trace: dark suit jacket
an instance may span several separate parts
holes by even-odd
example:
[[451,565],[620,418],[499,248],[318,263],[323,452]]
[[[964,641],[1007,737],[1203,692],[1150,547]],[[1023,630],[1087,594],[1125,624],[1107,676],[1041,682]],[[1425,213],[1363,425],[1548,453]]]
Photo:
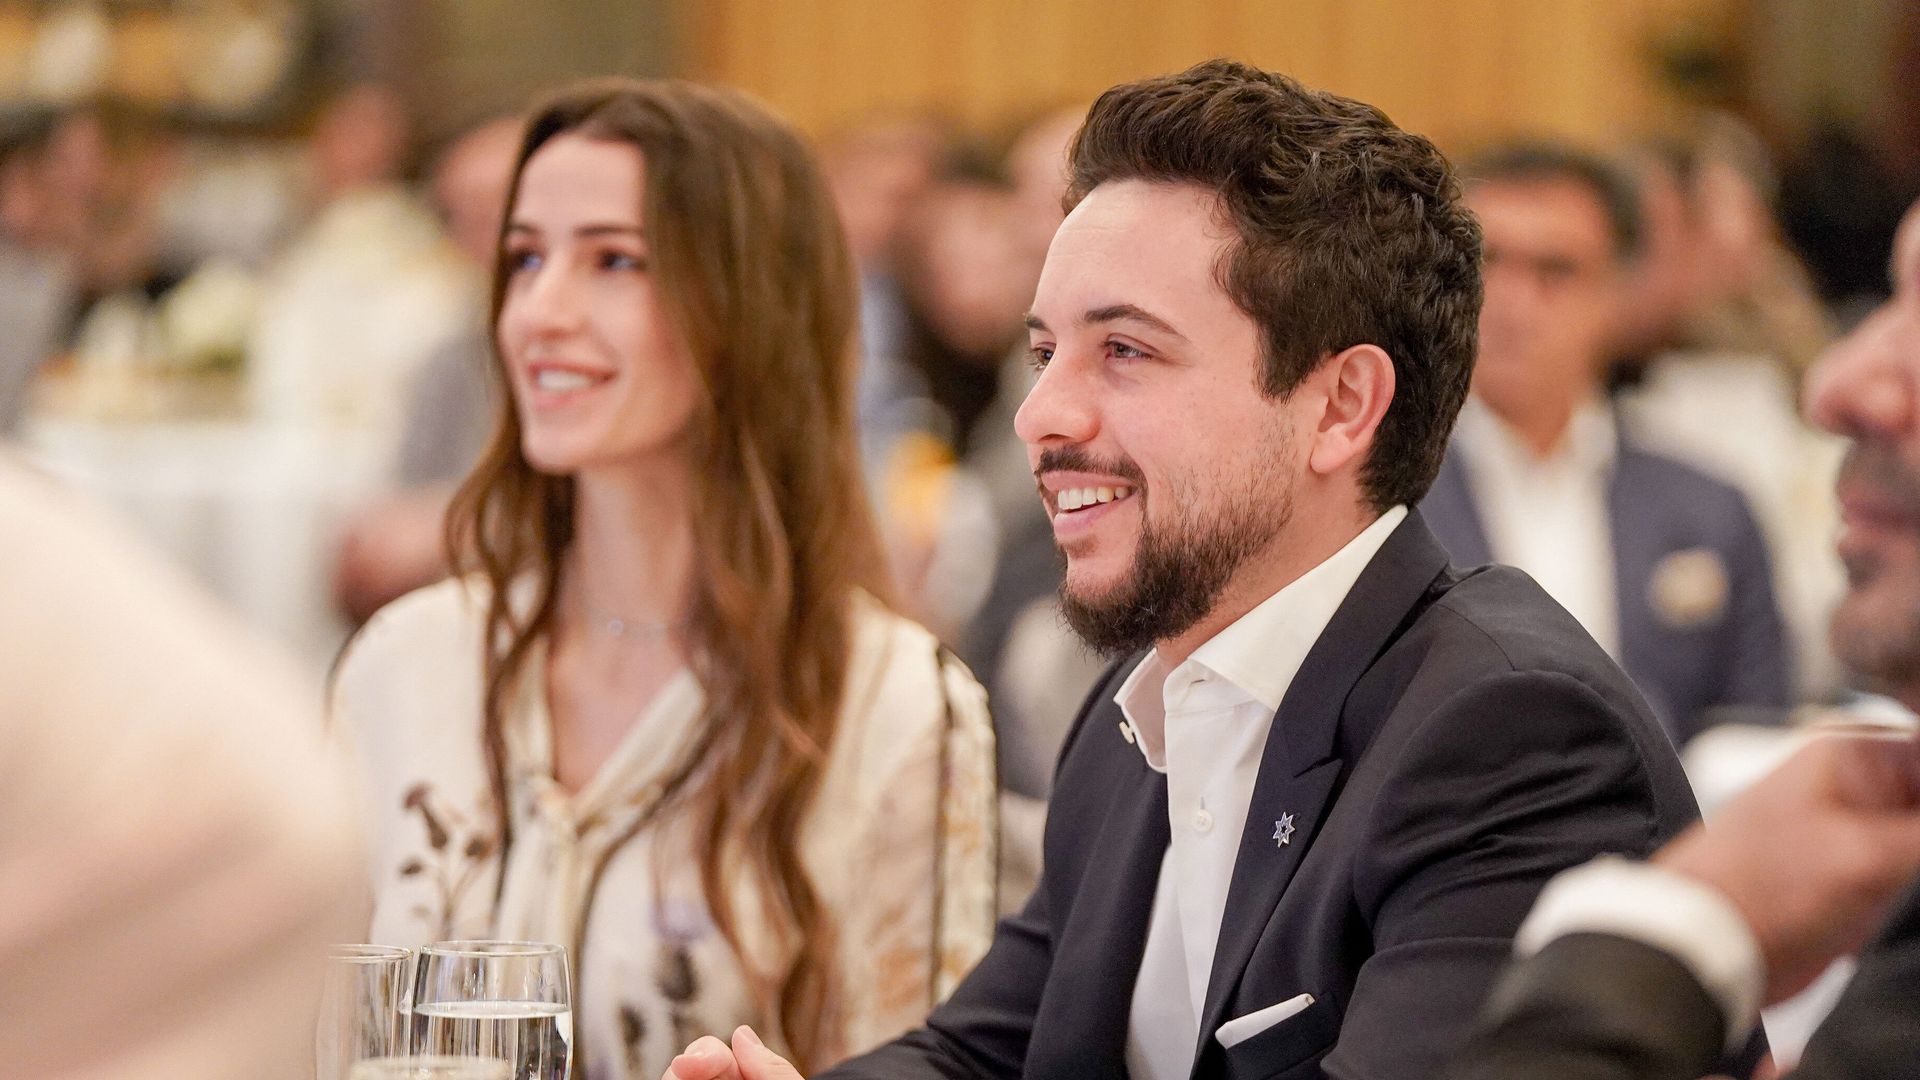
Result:
[[[1680,746],[1700,731],[1709,709],[1731,706],[1783,709],[1791,703],[1791,661],[1777,604],[1765,541],[1742,496],[1735,489],[1674,460],[1640,449],[1622,434],[1607,499],[1614,552],[1621,663]],[[1421,509],[1456,565],[1471,566],[1495,561],[1468,473],[1457,450],[1450,452]],[[1702,618],[1664,599],[1689,584],[1670,580],[1686,570],[1698,571],[1705,552],[1717,559],[1725,574],[1725,602],[1717,614]]]
[[[1473,1039],[1447,1075],[1452,1080],[1694,1080],[1707,1072],[1720,1048],[1725,1022],[1717,1006],[1685,967],[1663,951],[1620,937],[1587,933],[1558,940],[1505,974]],[[1920,881],[1876,942],[1862,955],[1858,972],[1825,1022],[1814,1034],[1797,1069],[1788,1075],[1796,1080],[1910,1080],[1920,1075]]]
[[[1511,936],[1548,878],[1601,852],[1648,852],[1696,817],[1695,804],[1667,739],[1627,679],[1573,620],[1523,575],[1502,567],[1457,574],[1417,513],[1396,530],[1364,571],[1293,679],[1267,741],[1230,887],[1196,1050],[1195,1078],[1412,1080],[1434,1076],[1458,1043],[1509,952]],[[987,957],[921,1030],[825,1074],[842,1080],[947,1077],[1070,1080],[1124,1076],[1129,1009],[1169,828],[1166,782],[1121,735],[1113,693],[1134,662],[1116,664],[1085,704],[1062,753],[1047,823],[1042,881],[1024,911],[1002,923]],[[1213,1035],[1224,1021],[1305,993],[1317,999],[1306,1011],[1224,1052]],[[1282,814],[1292,814],[1298,830],[1284,848],[1271,838]]]

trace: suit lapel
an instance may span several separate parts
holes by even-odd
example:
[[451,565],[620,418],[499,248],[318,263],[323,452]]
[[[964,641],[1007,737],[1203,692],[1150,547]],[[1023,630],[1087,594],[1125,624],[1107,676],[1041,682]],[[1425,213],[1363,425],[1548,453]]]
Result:
[[[1334,797],[1344,761],[1336,754],[1342,709],[1348,695],[1449,561],[1417,511],[1395,530],[1363,572],[1307,656],[1284,697],[1267,739],[1230,885],[1200,1025],[1200,1051],[1226,1017],[1226,1010],[1287,886],[1306,853]],[[1288,837],[1284,846],[1275,837],[1276,831]]]
[[[1042,1019],[1048,1030],[1071,1034],[1071,1045],[1055,1048],[1066,1057],[1048,1067],[1038,1059],[1056,1051],[1043,1048],[1047,1040],[1038,1040],[1026,1075],[1123,1076],[1131,999],[1148,932],[1160,868],[1170,841],[1166,779],[1148,768],[1133,746],[1120,747],[1132,761],[1115,772],[1113,798],[1100,831],[1087,850],[1085,873],[1076,887],[1072,910],[1060,932],[1053,965],[1055,971],[1068,972],[1075,989],[1050,995]],[[1120,740],[1110,724],[1105,732],[1088,734]]]
[[[1644,511],[1646,486],[1642,471],[1643,457],[1622,435],[1607,492],[1615,584],[1616,614],[1615,639],[1619,663],[1651,698],[1663,699],[1664,691],[1656,677],[1662,665],[1650,660],[1675,643],[1654,612],[1647,588],[1660,555],[1660,537],[1651,527],[1655,518]],[[1656,712],[1665,713],[1662,701],[1655,700]],[[1640,655],[1651,646],[1652,656]]]

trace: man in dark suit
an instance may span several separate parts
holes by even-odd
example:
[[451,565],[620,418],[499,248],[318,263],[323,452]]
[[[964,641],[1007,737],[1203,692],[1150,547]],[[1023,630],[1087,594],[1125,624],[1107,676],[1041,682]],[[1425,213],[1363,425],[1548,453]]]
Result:
[[1456,563],[1467,567],[1497,560],[1525,570],[1582,622],[1623,666],[1680,745],[1704,728],[1713,709],[1728,707],[1783,709],[1791,702],[1790,662],[1764,539],[1743,498],[1732,486],[1638,446],[1605,399],[1603,379],[1626,276],[1639,247],[1638,203],[1626,181],[1605,163],[1571,148],[1534,143],[1487,154],[1467,170],[1467,201],[1485,230],[1485,295],[1473,392],[1422,512]]
[[[1459,574],[1411,506],[1431,483],[1468,382],[1478,301],[1478,231],[1440,154],[1369,107],[1237,64],[1218,61],[1110,90],[1094,105],[1072,151],[1072,210],[1053,242],[1028,322],[1039,378],[1016,419],[1067,565],[1062,605],[1082,638],[1120,657],[1082,708],[1062,752],[1046,829],[1042,881],[1024,911],[1004,922],[987,957],[923,1028],[829,1072],[835,1078],[1214,1078],[1427,1077],[1457,1044],[1539,888],[1558,871],[1603,852],[1647,852],[1696,816],[1667,737],[1626,678],[1570,617],[1521,574],[1498,568]],[[678,1080],[794,1075],[744,1029],[728,1044],[703,1038],[672,1065]]]
[[[1530,956],[1507,973],[1473,1040],[1448,1076],[1456,1080],[1691,1080],[1707,1070],[1715,1052],[1752,1026],[1759,1005],[1802,989],[1832,958],[1864,945],[1891,904],[1894,914],[1861,953],[1855,978],[1804,1051],[1795,1078],[1908,1079],[1920,1074],[1920,742],[1913,736],[1832,736],[1818,741],[1718,814],[1710,827],[1692,830],[1645,865],[1606,861],[1557,878],[1528,921],[1520,946]],[[1807,407],[1812,420],[1854,442],[1837,483],[1845,528],[1838,544],[1850,582],[1832,623],[1835,653],[1858,674],[1920,711],[1920,203],[1902,226],[1895,254],[1893,298],[1825,356],[1809,376]]]

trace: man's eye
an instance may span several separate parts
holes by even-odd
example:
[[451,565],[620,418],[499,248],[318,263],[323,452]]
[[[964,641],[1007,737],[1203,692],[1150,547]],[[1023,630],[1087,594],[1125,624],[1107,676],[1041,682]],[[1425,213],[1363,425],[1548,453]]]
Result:
[[1054,350],[1051,346],[1035,346],[1029,349],[1030,364],[1037,370],[1043,369],[1052,361]]
[[1147,354],[1141,350],[1124,342],[1113,341],[1107,344],[1114,357],[1124,359],[1133,359],[1144,358]]

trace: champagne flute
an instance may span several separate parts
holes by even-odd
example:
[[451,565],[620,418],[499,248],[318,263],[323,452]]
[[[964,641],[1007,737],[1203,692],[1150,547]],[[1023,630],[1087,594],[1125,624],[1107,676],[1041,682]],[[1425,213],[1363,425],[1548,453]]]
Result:
[[512,1080],[512,1068],[507,1062],[495,1059],[461,1056],[428,1055],[422,1056],[387,1057],[368,1059],[354,1065],[348,1080]]
[[408,965],[412,955],[406,949],[372,945],[333,945],[328,953],[319,1017],[315,1031],[315,1075],[318,1080],[347,1080],[350,1067],[360,1060],[405,1052],[403,1006],[408,983]]
[[451,941],[423,947],[416,968],[410,1041],[413,1054],[468,1055],[505,1060],[512,1068],[512,1080],[568,1080],[571,1068],[573,1033],[567,961],[562,947],[543,943],[500,941]]

